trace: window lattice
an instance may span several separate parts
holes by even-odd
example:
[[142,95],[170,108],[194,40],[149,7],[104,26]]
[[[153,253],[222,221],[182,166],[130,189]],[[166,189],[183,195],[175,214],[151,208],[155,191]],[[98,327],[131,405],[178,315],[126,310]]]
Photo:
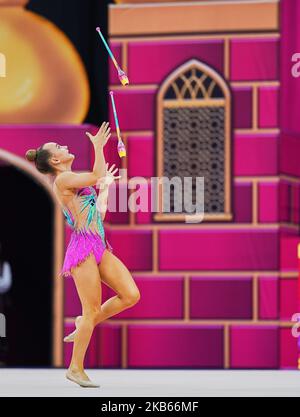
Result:
[[217,83],[209,76],[205,73],[196,68],[192,68],[179,75],[179,77],[174,80],[169,87],[166,93],[164,98],[165,100],[172,99],[198,99],[219,98],[223,98],[224,96],[223,92]]
[[[211,68],[196,60],[191,60],[181,66],[171,74],[162,86],[158,95],[158,176],[167,177],[171,181],[179,177],[183,187],[169,186],[163,188],[162,212],[165,216],[156,216],[157,220],[171,219],[166,213],[181,215],[176,219],[183,219],[185,214],[190,214],[191,210],[185,204],[183,193],[189,193],[186,197],[194,207],[199,199],[196,187],[196,177],[204,177],[204,194],[199,195],[203,203],[204,212],[208,219],[231,219],[231,201],[229,185],[230,169],[230,93],[224,80]],[[194,179],[191,187],[184,188],[184,181],[186,177]]]
[[[193,205],[196,201],[195,176],[204,177],[204,209],[206,213],[211,212],[215,213],[224,211],[224,107],[182,107],[178,108],[164,108],[164,176],[169,178],[177,176],[182,178],[187,177],[193,177],[192,198]],[[171,213],[174,212],[175,200],[174,189],[171,188],[170,199],[171,197],[170,205]]]

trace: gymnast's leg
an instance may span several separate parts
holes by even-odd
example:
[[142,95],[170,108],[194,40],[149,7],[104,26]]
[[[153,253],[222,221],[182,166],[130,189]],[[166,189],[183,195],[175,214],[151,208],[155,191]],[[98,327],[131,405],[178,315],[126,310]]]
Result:
[[83,380],[90,380],[84,372],[84,357],[92,335],[95,326],[98,322],[100,318],[101,290],[101,282],[98,267],[94,255],[91,255],[81,264],[74,269],[72,273],[76,287],[82,306],[82,316],[78,324],[78,326],[74,341],[72,357],[69,370],[75,373]]
[[140,298],[140,292],[135,282],[126,266],[111,252],[105,249],[99,268],[100,275],[102,281],[116,292],[118,294],[110,298],[101,305],[101,313],[98,318],[98,323],[132,306],[138,302]]
[[[105,250],[100,263],[99,268],[100,277],[103,282],[117,293],[117,295],[110,298],[103,303],[100,307],[100,313],[97,319],[97,324],[118,313],[132,306],[138,302],[140,298],[140,293],[138,288],[128,269],[114,254],[107,250]],[[81,316],[77,316],[76,323],[80,323],[81,320]]]

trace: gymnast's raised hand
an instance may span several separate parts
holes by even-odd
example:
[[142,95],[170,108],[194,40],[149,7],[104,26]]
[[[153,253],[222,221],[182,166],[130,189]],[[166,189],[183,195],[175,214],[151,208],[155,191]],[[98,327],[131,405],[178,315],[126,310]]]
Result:
[[98,183],[100,186],[100,188],[103,188],[112,184],[116,179],[120,179],[121,177],[120,175],[118,176],[113,175],[118,171],[118,167],[114,169],[115,165],[114,163],[108,170],[108,163],[106,163],[106,175],[99,180]]
[[88,136],[95,147],[104,147],[106,144],[111,135],[110,132],[109,122],[103,122],[100,128],[96,134],[97,135],[93,135],[87,131],[86,134]]

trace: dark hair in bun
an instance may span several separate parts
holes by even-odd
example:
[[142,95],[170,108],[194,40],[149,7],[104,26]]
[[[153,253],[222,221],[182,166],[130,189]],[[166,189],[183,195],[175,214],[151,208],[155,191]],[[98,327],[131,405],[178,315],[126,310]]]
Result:
[[31,149],[26,152],[25,156],[27,160],[31,162],[35,162],[35,165],[39,172],[43,173],[44,174],[50,174],[48,173],[54,174],[55,172],[54,168],[50,165],[49,160],[50,159],[52,155],[51,154],[47,149],[43,149],[43,146],[39,147],[41,148],[35,149]]
[[27,151],[25,156],[27,160],[29,160],[31,162],[35,161],[37,157],[37,150],[35,149],[31,149]]

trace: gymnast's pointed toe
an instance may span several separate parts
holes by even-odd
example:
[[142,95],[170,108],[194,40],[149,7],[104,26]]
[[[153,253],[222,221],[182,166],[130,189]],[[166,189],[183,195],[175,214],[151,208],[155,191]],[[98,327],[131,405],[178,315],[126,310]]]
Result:
[[76,332],[77,334],[77,329],[75,330],[71,333],[68,335],[64,337],[63,341],[67,343],[73,342],[75,338]]
[[89,380],[85,380],[81,379],[79,375],[69,370],[68,370],[66,374],[66,378],[71,381],[77,384],[82,387],[89,388],[98,388],[101,386]]
[[68,335],[64,337],[63,341],[67,343],[72,342],[74,341],[78,328],[79,323],[82,316],[77,316],[75,320],[75,328],[76,326],[75,330]]

